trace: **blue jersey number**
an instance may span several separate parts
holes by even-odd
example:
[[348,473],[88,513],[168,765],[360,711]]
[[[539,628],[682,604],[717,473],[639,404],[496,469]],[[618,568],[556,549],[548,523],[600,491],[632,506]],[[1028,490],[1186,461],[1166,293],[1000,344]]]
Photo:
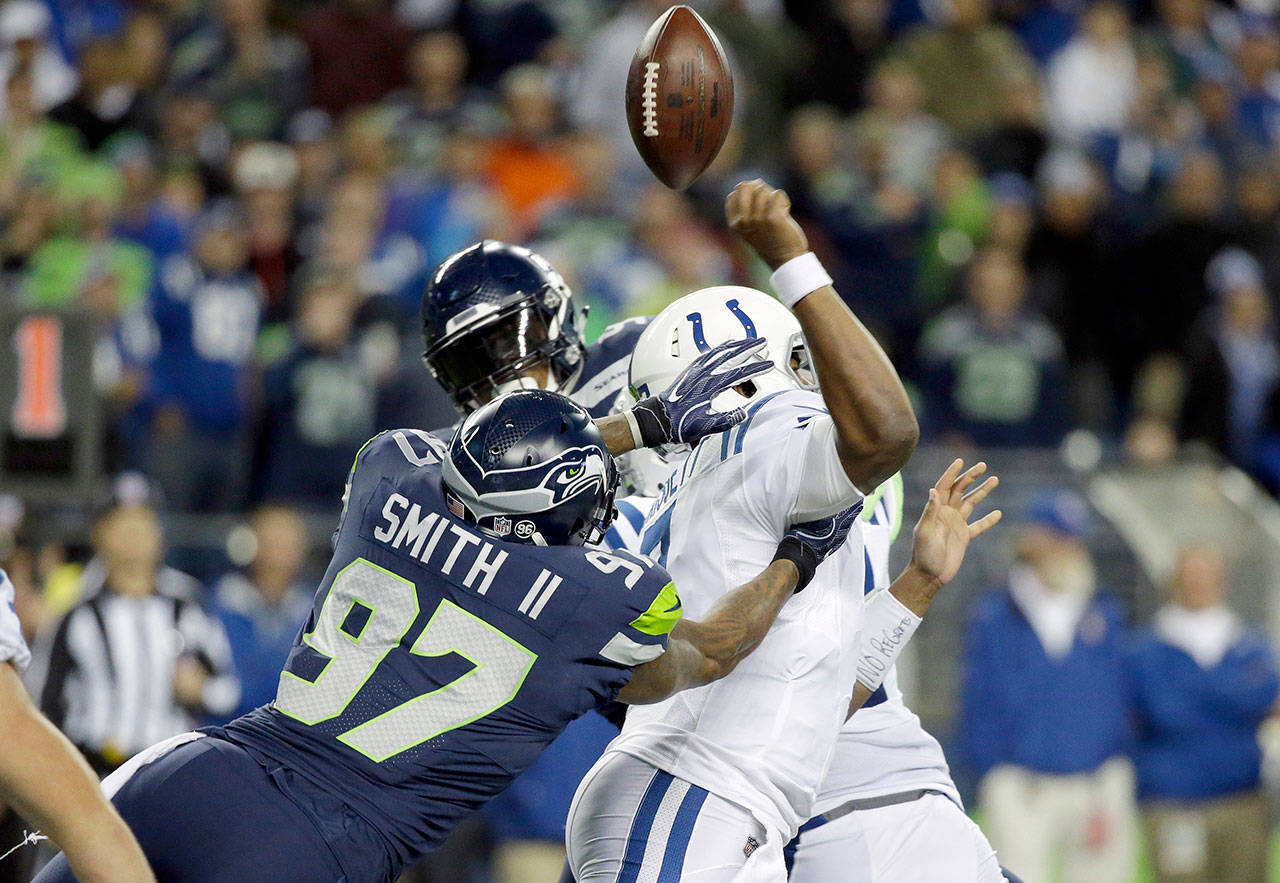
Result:
[[[433,658],[456,652],[475,665],[469,672],[435,691],[414,697],[339,734],[338,740],[378,763],[439,735],[472,722],[506,705],[515,697],[538,656],[487,623],[446,600],[441,602],[408,652]],[[309,680],[287,670],[282,673],[274,706],[280,712],[310,726],[342,715],[390,651],[400,643],[420,612],[415,584],[364,559],[357,559],[336,577],[313,629],[302,640],[326,660],[318,675]]]

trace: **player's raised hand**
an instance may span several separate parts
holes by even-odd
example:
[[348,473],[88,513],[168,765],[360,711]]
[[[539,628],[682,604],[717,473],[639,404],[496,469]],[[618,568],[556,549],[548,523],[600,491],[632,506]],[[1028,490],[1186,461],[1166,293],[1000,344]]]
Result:
[[853,506],[832,516],[794,525],[787,531],[779,545],[773,560],[785,559],[793,561],[800,572],[795,591],[800,592],[813,577],[816,567],[843,545],[852,527],[862,512],[864,504],[860,501]]
[[785,191],[773,188],[760,179],[739,183],[726,199],[726,216],[729,227],[749,245],[771,269],[776,269],[788,261],[809,251],[809,245],[805,233],[790,213],[791,203]]
[[975,487],[975,483],[986,471],[986,464],[980,462],[965,471],[963,461],[957,458],[947,469],[929,493],[929,499],[914,532],[912,564],[915,569],[942,585],[954,578],[963,560],[969,542],[998,523],[1002,515],[1001,510],[995,510],[974,521],[968,521],[975,508],[998,484],[998,478],[992,475]]
[[703,437],[728,430],[745,419],[745,411],[740,408],[728,411],[715,411],[711,403],[719,394],[771,369],[773,365],[767,358],[765,338],[750,338],[726,342],[702,354],[682,371],[667,389],[638,403],[629,414],[635,421],[644,447],[673,443],[695,444]]

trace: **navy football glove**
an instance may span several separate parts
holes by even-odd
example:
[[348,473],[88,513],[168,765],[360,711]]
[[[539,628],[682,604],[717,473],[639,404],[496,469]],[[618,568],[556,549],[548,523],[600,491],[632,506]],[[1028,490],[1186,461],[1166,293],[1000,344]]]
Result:
[[860,501],[851,507],[835,515],[792,526],[778,546],[773,560],[790,560],[795,564],[800,575],[794,592],[799,592],[811,581],[818,565],[844,544],[850,530],[862,512],[864,502]]
[[722,392],[770,370],[774,365],[764,357],[766,342],[762,337],[725,342],[702,354],[679,374],[670,387],[661,393],[642,400],[631,410],[644,448],[673,443],[695,444],[705,436],[723,432],[742,422],[746,412],[740,408],[725,412],[713,411],[711,401]]

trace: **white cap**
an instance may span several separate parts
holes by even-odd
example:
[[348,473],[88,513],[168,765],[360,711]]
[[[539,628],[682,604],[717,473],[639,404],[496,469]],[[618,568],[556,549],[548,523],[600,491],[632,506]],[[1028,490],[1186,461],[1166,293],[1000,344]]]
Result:
[[241,191],[265,189],[289,189],[295,181],[298,173],[298,162],[292,150],[287,145],[271,142],[260,142],[249,146],[241,152],[235,164],[234,179],[236,188]]
[[6,44],[11,44],[24,39],[34,39],[42,37],[47,31],[51,22],[51,17],[47,8],[37,0],[10,0],[0,7],[0,39]]

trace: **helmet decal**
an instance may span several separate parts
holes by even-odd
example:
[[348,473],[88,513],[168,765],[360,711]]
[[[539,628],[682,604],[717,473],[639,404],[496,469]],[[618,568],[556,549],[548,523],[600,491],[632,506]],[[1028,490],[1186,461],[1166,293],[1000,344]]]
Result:
[[452,438],[442,474],[447,496],[458,502],[465,518],[490,535],[514,542],[578,545],[599,540],[611,522],[618,477],[617,468],[589,414],[566,397],[546,390],[523,390],[502,395],[468,416]]

